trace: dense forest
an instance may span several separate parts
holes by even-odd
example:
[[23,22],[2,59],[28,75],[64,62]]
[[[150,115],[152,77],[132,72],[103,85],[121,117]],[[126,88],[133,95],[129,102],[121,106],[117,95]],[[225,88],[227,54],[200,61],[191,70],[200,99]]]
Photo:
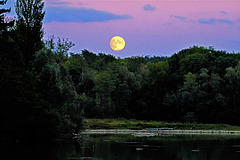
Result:
[[0,1],[0,84],[0,116],[1,140],[9,138],[24,140],[32,138],[39,139],[51,139],[62,133],[68,133],[77,132],[81,127],[83,118],[119,118],[153,120],[173,122],[223,123],[240,125],[240,54],[223,51],[218,51],[211,47],[193,46],[182,50],[169,57],[131,57],[123,59],[102,53],[96,54],[84,49],[79,53],[70,53],[70,48],[75,45],[67,39],[52,36],[47,40],[43,40],[43,33],[42,22],[45,14],[43,10],[44,4],[41,0],[16,0],[16,19],[8,18],[7,13],[11,11],[2,7],[7,1]]

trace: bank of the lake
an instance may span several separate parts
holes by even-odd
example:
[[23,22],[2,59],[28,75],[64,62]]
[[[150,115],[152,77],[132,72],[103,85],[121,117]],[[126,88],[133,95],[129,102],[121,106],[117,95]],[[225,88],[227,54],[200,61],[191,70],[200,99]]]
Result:
[[203,134],[208,133],[212,133],[217,134],[215,133],[224,134],[240,134],[240,127],[226,124],[210,124],[188,123],[172,122],[150,121],[136,120],[116,119],[85,119],[83,123],[83,128],[88,132],[115,132],[113,133],[120,132],[152,132],[173,133],[179,134],[192,133],[199,133]]
[[130,134],[136,136],[141,136],[139,137],[145,136],[147,137],[159,135],[186,135],[191,134],[212,135],[240,135],[240,131],[219,130],[182,130],[166,129],[162,129],[155,128],[153,129],[138,130],[122,129],[98,129],[92,130],[88,129],[83,131],[81,134]]

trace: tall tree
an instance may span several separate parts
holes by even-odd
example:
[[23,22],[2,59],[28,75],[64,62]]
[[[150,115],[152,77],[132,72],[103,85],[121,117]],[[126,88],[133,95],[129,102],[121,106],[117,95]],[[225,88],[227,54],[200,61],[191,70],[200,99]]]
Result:
[[[1,67],[7,67],[5,66],[9,63],[7,59],[8,59],[8,56],[7,51],[8,53],[11,49],[10,45],[12,37],[10,37],[10,34],[9,29],[13,26],[14,22],[13,20],[9,21],[6,21],[6,16],[5,14],[10,12],[12,10],[10,9],[0,8],[0,46],[1,54],[0,59],[1,71],[3,68]],[[3,0],[5,1],[0,1],[0,5],[2,5],[6,4],[7,0]]]
[[239,107],[240,103],[239,97],[240,95],[240,61],[239,64],[233,68],[234,67],[230,67],[226,69],[227,74],[226,72],[225,76],[228,82],[227,86],[229,97],[231,98],[232,102],[232,106],[235,107]]
[[39,50],[43,47],[42,36],[43,38],[42,21],[44,17],[45,13],[43,10],[44,4],[45,3],[41,1],[43,0],[17,0],[16,3],[16,12],[18,20],[17,21],[17,26],[16,28],[18,36],[18,42],[24,58],[25,66],[29,69],[31,61],[34,59],[35,52]]
[[[96,104],[99,109],[102,113],[102,116],[112,116],[110,115],[114,109],[113,107],[113,103],[111,95],[116,88],[116,80],[115,75],[114,75],[107,71],[101,71],[103,72],[99,72],[94,78],[95,87],[93,88],[96,92]],[[109,111],[110,113],[109,115]]]

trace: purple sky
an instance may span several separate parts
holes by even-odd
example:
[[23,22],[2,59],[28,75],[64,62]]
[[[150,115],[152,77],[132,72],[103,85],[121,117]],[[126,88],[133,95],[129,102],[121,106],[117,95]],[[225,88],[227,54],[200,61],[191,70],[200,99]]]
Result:
[[[205,46],[205,47],[212,46],[218,50],[225,50],[229,52],[240,52],[240,0],[44,0],[46,13],[44,22],[45,40],[51,35],[68,38],[76,44],[71,50],[75,52],[81,52],[81,50],[86,49],[95,53],[102,53],[111,54],[118,57],[140,56],[145,55],[169,56],[180,50],[194,45]],[[112,37],[117,35],[123,37],[126,42],[126,47],[121,51],[116,52],[110,48],[109,43]],[[8,3],[13,3],[13,0],[9,0]]]

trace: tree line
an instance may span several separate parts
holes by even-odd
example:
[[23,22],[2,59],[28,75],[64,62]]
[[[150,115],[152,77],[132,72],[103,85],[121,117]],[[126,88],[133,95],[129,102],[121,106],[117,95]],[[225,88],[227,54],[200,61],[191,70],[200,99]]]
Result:
[[[42,41],[43,34],[42,23],[45,14],[43,10],[44,4],[41,0],[16,0],[16,7],[17,19],[8,19],[6,15],[11,9],[0,8],[0,76],[0,115],[1,139],[11,138],[21,140],[33,138],[38,139],[51,139],[62,133],[70,133],[77,132],[82,126],[83,117],[92,118],[119,118],[153,120],[173,122],[223,123],[239,125],[240,107],[240,54],[216,50],[212,47],[193,46],[182,50],[169,57],[131,57],[123,59],[102,53],[96,54],[84,49],[79,53],[72,53],[68,51],[74,44],[67,39],[52,36],[48,40]],[[0,5],[6,4],[6,0],[0,1]]]

